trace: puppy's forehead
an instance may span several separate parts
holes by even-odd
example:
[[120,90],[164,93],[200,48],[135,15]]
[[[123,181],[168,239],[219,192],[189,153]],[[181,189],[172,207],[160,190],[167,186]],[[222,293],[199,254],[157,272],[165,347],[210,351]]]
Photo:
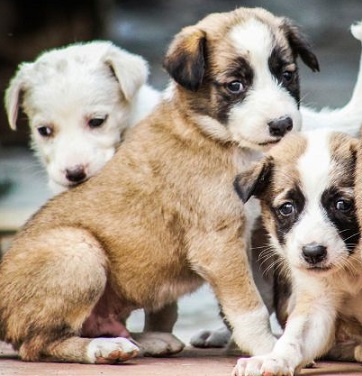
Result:
[[273,173],[274,173],[273,183],[275,190],[274,194],[278,194],[295,186],[300,184],[301,178],[299,169],[297,167],[299,162],[306,152],[308,145],[308,139],[303,134],[293,133],[286,136],[279,144],[272,148],[269,154],[273,157],[274,165]]
[[240,8],[235,11],[229,13],[215,14],[210,15],[200,22],[198,26],[206,31],[208,41],[215,50],[216,56],[218,49],[221,55],[225,54],[228,50],[246,55],[251,52],[260,51],[270,54],[272,47],[277,44],[283,47],[289,47],[282,28],[283,18],[277,17],[261,8],[247,9],[249,8]]
[[344,134],[322,130],[296,134],[292,134],[288,136],[278,145],[274,147],[270,153],[273,157],[275,165],[274,171],[275,175],[274,182],[276,190],[280,192],[297,185],[303,190],[306,195],[314,196],[322,192],[331,185],[335,186],[346,187],[353,185],[353,175],[355,160],[355,155],[353,146],[356,141]]

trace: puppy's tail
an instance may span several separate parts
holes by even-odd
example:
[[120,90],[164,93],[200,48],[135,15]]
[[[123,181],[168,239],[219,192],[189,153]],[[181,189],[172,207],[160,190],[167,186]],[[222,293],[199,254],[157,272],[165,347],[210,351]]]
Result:
[[359,22],[355,24],[351,25],[351,32],[354,37],[362,42],[362,21]]
[[[357,106],[358,107],[362,107],[362,54],[361,54],[359,67],[359,71],[356,82],[353,92],[352,96],[347,106],[351,106],[353,108]],[[354,37],[362,43],[362,21],[359,22],[351,26],[351,32]],[[362,117],[361,119],[361,125],[362,123]]]

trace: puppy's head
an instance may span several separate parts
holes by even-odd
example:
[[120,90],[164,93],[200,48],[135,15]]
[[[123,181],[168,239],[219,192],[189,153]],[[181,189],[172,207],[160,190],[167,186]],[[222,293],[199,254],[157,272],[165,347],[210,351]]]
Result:
[[263,219],[275,250],[287,260],[287,264],[293,269],[311,272],[323,272],[339,270],[344,267],[353,267],[350,261],[360,237],[359,229],[356,217],[354,194],[354,175],[357,144],[355,139],[343,134],[324,131],[317,131],[309,133],[289,135],[279,144],[273,148],[267,156],[248,171],[242,173],[235,179],[235,186],[242,200],[246,202],[252,194],[261,200]]
[[120,141],[121,133],[129,124],[129,116],[133,98],[147,79],[148,69],[145,61],[140,57],[129,53],[107,42],[101,41],[74,45],[43,53],[34,63],[22,63],[6,91],[5,102],[10,127],[15,129],[20,105],[28,117],[31,130],[32,145],[47,169],[51,187],[57,192],[79,183],[96,173],[113,155]]
[[211,14],[194,26],[184,28],[175,38],[170,47],[164,61],[164,66],[176,83],[172,95],[181,95],[185,100],[176,102],[181,106],[186,103],[186,111],[193,114],[196,121],[208,134],[222,140],[228,141],[232,140],[244,147],[263,150],[276,143],[286,134],[292,130],[299,130],[301,123],[300,115],[298,110],[300,97],[297,59],[298,55],[313,71],[318,70],[318,63],[308,44],[297,28],[286,19],[277,17],[260,8],[251,9],[240,8],[232,12]]

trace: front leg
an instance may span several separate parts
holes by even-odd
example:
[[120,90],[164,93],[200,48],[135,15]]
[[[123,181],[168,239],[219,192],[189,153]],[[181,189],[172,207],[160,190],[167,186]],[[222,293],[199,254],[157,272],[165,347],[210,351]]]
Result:
[[276,341],[271,332],[268,311],[264,304],[256,287],[250,269],[246,249],[246,242],[239,238],[233,238],[226,233],[230,230],[226,229],[216,233],[204,234],[198,237],[203,239],[202,248],[197,244],[191,248],[189,256],[192,268],[210,284],[221,306],[226,319],[233,332],[233,338],[242,351],[252,355],[263,354],[271,351]]
[[272,352],[266,355],[249,358],[240,358],[237,363],[233,371],[233,376],[266,375],[270,376],[275,375],[293,375],[300,368],[313,360],[327,351],[333,341],[335,328],[336,312],[336,305],[329,296],[311,296],[309,291],[305,291],[298,294],[295,308],[288,319],[286,327],[283,335],[277,342]]

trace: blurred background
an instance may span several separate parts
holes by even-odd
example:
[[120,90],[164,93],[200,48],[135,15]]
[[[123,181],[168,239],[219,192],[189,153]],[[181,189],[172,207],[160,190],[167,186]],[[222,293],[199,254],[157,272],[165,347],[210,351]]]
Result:
[[[163,55],[174,34],[183,27],[194,23],[211,12],[229,11],[241,6],[262,6],[279,15],[287,16],[295,21],[309,38],[319,59],[321,73],[311,73],[301,63],[301,90],[304,104],[317,108],[342,106],[348,101],[357,75],[361,46],[350,34],[349,25],[362,19],[362,0],[315,0],[311,1],[295,0],[266,0],[262,1],[242,0],[63,0],[0,0],[0,88],[2,97],[10,79],[20,62],[33,60],[44,50],[75,42],[96,39],[110,39],[120,46],[144,57],[151,65],[150,83],[158,89],[163,89],[168,81],[167,75],[162,68]],[[2,104],[0,108],[0,239],[4,250],[10,236],[50,195],[44,173],[28,148],[28,130],[25,116],[21,115],[19,129],[15,132],[9,129]],[[175,332],[186,341],[199,328],[215,328],[221,324],[217,314],[217,304],[206,286],[199,292],[182,300],[180,306],[180,319]],[[136,314],[131,321],[131,326],[141,327],[142,313]]]

